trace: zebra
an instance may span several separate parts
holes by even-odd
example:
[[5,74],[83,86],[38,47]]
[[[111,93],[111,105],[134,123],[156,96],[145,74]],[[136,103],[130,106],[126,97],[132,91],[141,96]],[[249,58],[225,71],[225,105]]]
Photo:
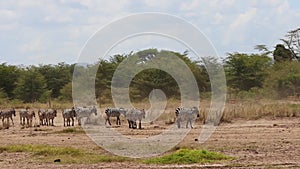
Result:
[[93,113],[94,114],[97,116],[97,110],[95,106],[94,106],[90,108],[84,107],[76,107],[75,110],[77,117],[78,121],[78,125],[81,125],[81,121],[83,118],[87,118],[87,120],[85,121],[90,122],[90,117]]
[[109,119],[111,117],[115,117],[117,118],[116,125],[121,125],[120,116],[122,113],[125,117],[126,113],[127,110],[123,108],[107,108],[105,111],[106,117],[105,126],[108,121],[109,125],[111,125],[111,123]]
[[9,125],[9,119],[11,119],[13,125],[14,125],[13,118],[12,119],[13,115],[16,116],[16,112],[14,108],[13,108],[9,110],[2,110],[0,114],[0,115],[2,119],[2,123],[4,124],[5,117],[7,120],[8,127]]
[[23,109],[19,111],[20,117],[20,123],[21,125],[25,125],[25,118],[27,121],[27,125],[33,126],[32,125],[32,120],[34,116],[35,118],[35,112],[33,111],[30,112],[29,109]]
[[129,128],[137,129],[135,128],[137,128],[136,121],[137,119],[139,122],[139,129],[141,129],[141,122],[144,117],[145,119],[145,111],[144,109],[140,110],[133,108],[129,110],[126,114],[126,118],[128,122],[129,126]]
[[40,123],[40,125],[46,125],[47,124],[46,113],[47,111],[44,109],[39,109],[38,112],[39,119]]
[[197,115],[198,118],[199,116],[199,111],[197,107],[187,108],[179,107],[175,109],[176,119],[177,123],[177,127],[180,128],[181,126],[181,121],[185,121],[186,119],[186,128],[188,128],[188,124],[190,123],[190,127],[193,128],[192,123],[192,121],[196,119],[195,115]]
[[46,112],[46,124],[47,126],[50,125],[54,126],[54,119],[57,115],[57,110],[53,109],[48,109]]
[[72,119],[72,126],[74,126],[74,117],[76,117],[76,113],[74,107],[71,109],[65,109],[62,113],[64,124],[65,127],[65,121],[67,124],[67,126],[70,126],[70,122]]

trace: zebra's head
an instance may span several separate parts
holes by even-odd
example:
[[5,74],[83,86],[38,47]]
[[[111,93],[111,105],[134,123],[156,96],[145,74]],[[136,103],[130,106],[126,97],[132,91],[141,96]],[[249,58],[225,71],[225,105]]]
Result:
[[183,110],[181,109],[183,108],[179,107],[175,109],[175,114],[177,118],[180,112],[180,110]]
[[109,109],[108,107],[105,111],[105,114],[108,114],[111,110],[110,106]]

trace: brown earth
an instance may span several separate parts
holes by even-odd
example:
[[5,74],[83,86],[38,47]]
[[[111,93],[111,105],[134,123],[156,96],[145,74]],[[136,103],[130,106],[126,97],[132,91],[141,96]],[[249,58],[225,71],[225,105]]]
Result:
[[[189,147],[209,150],[219,152],[236,158],[234,160],[204,165],[197,164],[189,165],[148,165],[135,162],[121,162],[88,164],[63,164],[40,162],[36,161],[31,158],[29,153],[12,153],[4,152],[0,153],[0,164],[1,168],[77,168],[300,168],[300,117],[291,117],[289,118],[279,118],[273,119],[269,118],[265,118],[257,120],[236,120],[230,123],[224,123],[220,125],[210,138],[209,140],[201,144],[194,140],[198,137],[201,126],[199,121],[194,124],[194,128],[177,147]],[[110,153],[98,147],[89,137],[84,134],[55,133],[55,131],[60,131],[64,130],[61,113],[58,113],[58,117],[55,120],[55,126],[47,126],[24,128],[19,124],[18,112],[16,117],[14,117],[15,125],[7,129],[0,130],[0,145],[33,144],[41,144],[57,146],[69,146],[86,150],[102,154],[110,155]],[[134,130],[128,129],[127,123],[123,122],[122,126],[115,128],[123,134],[135,136],[143,135],[146,133],[151,135],[159,133],[167,127],[163,122],[154,122],[154,124],[144,124],[144,129],[140,130]],[[36,119],[33,124],[38,124]]]

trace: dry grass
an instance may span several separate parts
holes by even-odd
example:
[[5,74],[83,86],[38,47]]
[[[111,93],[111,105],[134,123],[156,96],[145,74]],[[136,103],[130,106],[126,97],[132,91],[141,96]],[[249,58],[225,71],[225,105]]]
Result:
[[[226,103],[224,111],[221,117],[221,122],[230,122],[235,119],[239,119],[252,120],[259,119],[265,117],[277,118],[280,117],[295,117],[300,116],[300,102],[295,102],[279,100],[260,100],[251,99],[247,100],[235,100],[234,102],[230,101]],[[169,99],[167,105],[163,114],[161,114],[157,121],[164,121],[165,124],[173,124],[175,121],[175,108],[180,107],[180,100]],[[197,120],[203,122],[205,118],[207,122],[208,121],[214,121],[215,115],[209,115],[210,107],[210,100],[201,100],[200,105],[200,118]],[[132,104],[137,108],[142,109],[142,108],[147,109],[151,106],[149,102],[141,102]],[[113,104],[106,104],[101,106],[102,108],[109,107],[113,107]]]

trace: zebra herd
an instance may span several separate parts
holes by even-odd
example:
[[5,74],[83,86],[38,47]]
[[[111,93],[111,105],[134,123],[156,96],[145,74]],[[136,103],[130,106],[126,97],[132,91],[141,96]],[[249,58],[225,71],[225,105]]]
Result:
[[[142,128],[141,123],[142,119],[144,119],[146,115],[145,109],[139,109],[133,108],[129,109],[121,108],[110,108],[110,107],[105,110],[105,126],[107,123],[111,126],[110,117],[116,117],[116,125],[121,125],[120,115],[123,115],[128,122],[128,127],[133,129]],[[62,112],[63,121],[65,126],[74,126],[75,117],[78,121],[79,126],[85,118],[87,123],[90,122],[91,115],[93,114],[97,117],[97,110],[95,106],[92,107],[73,107],[70,109],[64,109]],[[192,121],[199,117],[199,111],[197,107],[188,108],[178,107],[175,111],[177,126],[179,129],[181,126],[181,122],[186,120],[186,128],[188,128],[188,124],[190,124],[190,127],[193,128]],[[57,117],[57,109],[38,109],[37,113],[39,121],[39,125],[54,126],[54,118]],[[20,124],[23,125],[27,124],[28,126],[32,126],[32,121],[36,116],[35,111],[28,108],[19,110],[20,120]],[[0,119],[2,119],[2,124],[4,125],[4,121],[6,118],[6,122],[9,126],[9,120],[11,120],[14,126],[13,116],[16,116],[16,112],[14,108],[7,110],[0,110]],[[138,120],[138,125],[136,124]]]
[[[128,122],[129,128],[133,128],[133,129],[137,128],[136,120],[137,121],[139,122],[138,127],[139,129],[143,128],[141,126],[141,120],[145,118],[145,114],[146,114],[144,109],[140,110],[132,108],[132,109],[127,110],[123,108],[108,108],[105,110],[106,118],[105,125],[108,121],[109,125],[111,125],[110,121],[110,117],[115,117],[117,118],[116,123],[116,125],[121,125],[120,118],[121,115],[124,115]],[[196,118],[200,116],[199,111],[197,107],[187,108],[179,107],[175,109],[175,111],[177,126],[179,128],[181,127],[181,123],[182,121],[186,121],[186,128],[188,128],[188,124],[190,124],[190,127],[193,128],[192,123]]]
[[137,127],[136,121],[138,120],[139,121],[139,125],[138,128],[141,129],[141,120],[145,118],[145,114],[146,114],[144,109],[141,110],[133,108],[126,110],[128,109],[120,108],[107,108],[105,111],[106,116],[105,125],[108,121],[109,125],[111,125],[110,118],[111,117],[115,117],[117,118],[116,123],[116,125],[121,125],[120,119],[120,115],[124,115],[128,122],[129,128],[136,129]]

